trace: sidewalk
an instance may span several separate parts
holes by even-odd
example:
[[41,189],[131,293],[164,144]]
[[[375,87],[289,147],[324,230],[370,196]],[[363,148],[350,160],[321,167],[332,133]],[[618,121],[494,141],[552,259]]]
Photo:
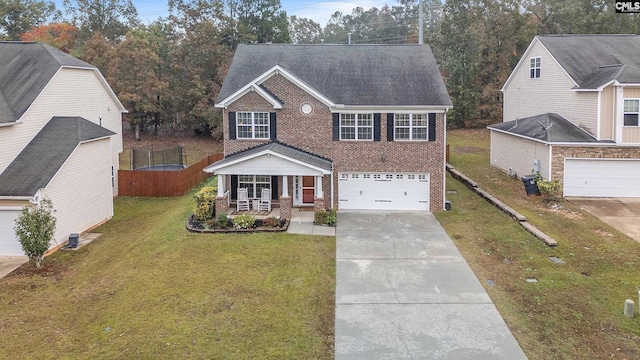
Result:
[[335,236],[335,227],[314,225],[314,211],[302,211],[298,208],[294,208],[292,211],[292,215],[287,232],[294,234],[304,234],[328,236]]

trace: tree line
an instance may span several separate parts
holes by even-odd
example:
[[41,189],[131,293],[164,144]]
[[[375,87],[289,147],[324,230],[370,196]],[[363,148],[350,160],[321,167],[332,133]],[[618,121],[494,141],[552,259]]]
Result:
[[[311,19],[287,15],[278,0],[168,0],[169,15],[146,24],[140,21],[137,10],[131,0],[64,0],[62,9],[57,9],[53,2],[45,0],[0,0],[0,39],[44,42],[91,63],[101,70],[129,112],[127,116],[138,135],[141,130],[157,132],[159,128],[187,128],[221,138],[221,113],[214,103],[235,48],[242,43],[347,44],[405,44],[418,43],[418,0],[399,0],[396,5],[365,9],[357,6],[350,14],[335,12],[324,26]],[[448,118],[451,126],[477,126],[502,120],[501,87],[535,34],[639,33],[640,15],[615,13],[614,1],[602,0],[423,0],[424,41],[432,47],[454,104]]]

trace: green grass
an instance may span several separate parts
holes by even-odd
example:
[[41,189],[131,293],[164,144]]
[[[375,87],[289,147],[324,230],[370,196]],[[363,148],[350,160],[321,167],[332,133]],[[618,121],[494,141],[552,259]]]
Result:
[[[558,241],[557,248],[549,248],[524,230],[514,221],[487,203],[451,177],[447,177],[447,198],[452,201],[453,211],[435,214],[456,244],[492,298],[525,352],[530,359],[555,359],[640,358],[640,318],[628,319],[622,315],[624,300],[630,298],[637,302],[640,288],[640,244],[567,201],[559,201],[555,209],[537,197],[528,197],[520,180],[512,179],[502,172],[489,166],[489,138],[487,130],[457,130],[449,132],[448,138],[451,149],[450,163],[477,182],[482,187],[527,217],[529,221]],[[567,264],[557,265],[548,260],[549,255],[564,259]],[[526,282],[526,278],[536,278],[539,282],[534,284]],[[486,279],[495,280],[496,286],[488,286]]]
[[333,359],[335,267],[335,239],[331,237],[307,236],[287,234],[193,234],[184,230],[184,222],[193,204],[193,192],[183,198],[120,198],[115,201],[116,215],[110,222],[96,230],[102,237],[76,252],[57,252],[43,261],[44,271],[35,274],[29,269],[21,269],[0,281],[0,358],[110,359],[119,358],[164,359],[192,358],[215,359],[251,358],[278,359]]

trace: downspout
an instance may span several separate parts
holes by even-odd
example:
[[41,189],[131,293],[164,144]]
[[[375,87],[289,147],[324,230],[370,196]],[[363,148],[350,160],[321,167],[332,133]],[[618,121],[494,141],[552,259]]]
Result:
[[549,169],[549,181],[551,181],[553,180],[552,173],[553,165],[552,167],[553,149],[553,145],[550,145],[549,143],[549,159],[548,163]]
[[597,114],[596,119],[597,117],[596,132],[596,136],[597,140],[601,140],[601,120],[602,122],[601,115],[601,108],[602,94],[602,90],[599,90],[597,94]]
[[623,122],[624,96],[624,88],[621,86],[617,86],[615,91],[616,95],[616,105],[615,128],[615,132],[614,141],[618,144],[622,143]]
[[[443,170],[443,180],[442,185],[443,183],[442,208],[445,209],[446,207],[446,173],[447,173],[446,169],[447,161],[446,156],[447,152],[446,149],[447,143],[446,128],[446,113],[447,113],[449,109],[445,109],[447,110],[443,113],[443,132],[444,148],[445,150],[443,156],[444,169]],[[429,193],[429,195],[429,200],[431,197]]]
[[333,163],[332,165],[331,176],[331,180],[330,185],[331,183],[331,209],[334,209],[334,178]]

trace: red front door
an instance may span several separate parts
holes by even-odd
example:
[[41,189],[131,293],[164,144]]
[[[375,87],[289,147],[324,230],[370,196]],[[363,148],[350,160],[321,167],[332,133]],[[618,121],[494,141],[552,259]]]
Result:
[[302,200],[303,204],[313,204],[314,202],[315,186],[314,188],[315,178],[312,176],[303,176],[302,181],[302,195],[303,193]]

